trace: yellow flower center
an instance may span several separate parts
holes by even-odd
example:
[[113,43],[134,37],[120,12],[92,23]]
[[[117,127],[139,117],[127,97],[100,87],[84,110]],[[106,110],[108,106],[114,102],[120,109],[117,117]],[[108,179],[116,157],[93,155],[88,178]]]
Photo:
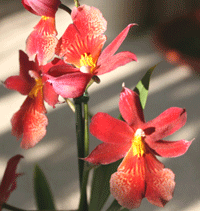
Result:
[[80,71],[84,73],[93,73],[93,72],[96,67],[96,60],[95,62],[91,54],[89,56],[87,53],[83,53],[85,54],[81,55],[80,64]]
[[31,98],[37,97],[39,91],[42,90],[43,86],[42,79],[41,77],[37,79],[35,79],[36,83],[35,85],[30,92],[29,95]]
[[49,19],[50,18],[46,16],[42,16],[42,20],[44,20],[45,21]]
[[133,137],[132,144],[133,156],[137,155],[139,157],[143,156],[143,155],[146,151],[144,140],[145,134],[143,130],[142,129],[138,129],[135,134],[134,139]]

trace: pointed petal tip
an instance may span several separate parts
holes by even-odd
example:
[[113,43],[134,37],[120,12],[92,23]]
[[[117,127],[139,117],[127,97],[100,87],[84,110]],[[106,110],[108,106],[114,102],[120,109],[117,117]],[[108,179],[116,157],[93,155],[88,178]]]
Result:
[[20,154],[18,154],[10,158],[8,162],[10,165],[14,163],[13,162],[17,161],[17,164],[21,158],[24,158],[24,156]]
[[129,27],[136,26],[140,26],[136,23],[132,23],[128,25]]
[[125,90],[125,82],[122,83],[122,88],[121,92]]
[[92,158],[89,154],[88,156],[84,158],[80,158],[78,159],[83,160],[94,165],[100,165],[101,163],[100,162],[96,162],[94,158]]

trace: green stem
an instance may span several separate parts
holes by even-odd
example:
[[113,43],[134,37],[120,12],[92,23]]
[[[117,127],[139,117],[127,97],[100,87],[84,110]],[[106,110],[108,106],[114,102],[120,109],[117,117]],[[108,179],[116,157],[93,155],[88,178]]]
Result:
[[87,157],[89,153],[89,133],[88,118],[89,115],[88,110],[88,105],[89,97],[87,92],[85,92],[84,95],[85,99],[84,104],[84,147],[85,145],[84,153],[84,157]]
[[87,194],[86,189],[88,180],[89,170],[85,170],[83,174],[83,178],[81,192],[81,196],[80,200],[79,207],[78,211],[88,211],[87,196]]
[[[86,91],[83,96],[84,98],[84,132],[84,157],[88,156],[89,152],[89,135],[88,118],[88,103],[89,99],[88,94]],[[87,196],[87,190],[86,192],[88,178],[89,172],[89,170],[85,170],[88,168],[84,168],[82,183],[81,192],[81,196],[79,206],[79,211],[88,211]],[[87,163],[84,164],[87,165]]]
[[26,210],[22,209],[9,205],[5,203],[4,203],[1,208],[3,209],[3,208],[14,211],[24,211]]
[[84,167],[84,161],[80,159],[79,158],[84,158],[84,127],[82,113],[82,97],[79,97],[74,99],[75,106],[76,124],[76,134],[77,140],[78,156],[78,162],[79,174],[80,190],[82,186],[83,171]]
[[61,3],[59,6],[60,9],[62,9],[67,12],[71,15],[71,9],[65,5]]

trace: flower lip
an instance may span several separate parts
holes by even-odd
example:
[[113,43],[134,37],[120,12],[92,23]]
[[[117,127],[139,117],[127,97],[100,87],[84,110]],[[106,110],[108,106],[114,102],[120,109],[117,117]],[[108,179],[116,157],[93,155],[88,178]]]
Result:
[[41,76],[40,78],[36,79],[35,80],[36,84],[35,85],[30,92],[29,95],[31,98],[37,97],[39,91],[43,89],[43,84]]
[[96,62],[94,58],[93,58],[91,54],[87,55],[89,54],[85,53],[82,56],[81,54],[80,65],[80,71],[84,73],[93,73],[94,69],[95,71],[96,66]]

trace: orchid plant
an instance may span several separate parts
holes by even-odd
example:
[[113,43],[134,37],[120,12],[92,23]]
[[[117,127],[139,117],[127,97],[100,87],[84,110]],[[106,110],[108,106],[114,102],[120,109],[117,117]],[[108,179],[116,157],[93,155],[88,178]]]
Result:
[[[20,108],[13,116],[11,120],[12,128],[12,133],[17,139],[21,139],[21,148],[29,150],[41,141],[45,135],[48,122],[44,101],[54,108],[56,104],[60,103],[60,95],[75,113],[79,172],[80,196],[79,211],[101,211],[111,192],[115,199],[107,210],[127,210],[139,207],[143,198],[146,197],[149,202],[157,206],[162,207],[172,199],[175,186],[175,174],[157,159],[157,156],[170,158],[180,156],[186,153],[192,142],[183,139],[176,141],[162,140],[183,127],[186,122],[187,114],[185,108],[171,107],[152,120],[146,123],[143,112],[146,103],[151,75],[155,67],[150,68],[133,91],[123,84],[119,99],[119,106],[120,114],[117,119],[106,113],[99,112],[92,116],[88,110],[89,88],[94,83],[100,83],[99,75],[105,74],[130,62],[138,61],[136,55],[128,51],[116,53],[131,28],[137,24],[131,23],[109,44],[103,49],[107,38],[104,34],[107,28],[107,22],[100,11],[94,7],[86,5],[81,5],[75,0],[75,5],[72,10],[58,0],[22,0],[23,7],[30,12],[41,17],[39,22],[27,38],[25,51],[19,50],[19,75],[11,76],[4,81],[4,86],[8,89],[15,90],[27,97]],[[16,188],[16,183],[21,173],[15,173],[22,155],[15,155],[8,162],[0,187],[0,209],[23,210],[7,204],[9,196]],[[35,178],[34,182],[36,202],[38,210],[56,210],[51,191],[44,174],[38,165],[35,168]],[[58,9],[62,9],[71,15],[72,22],[67,28],[62,36],[58,40],[55,22],[55,15]],[[89,154],[89,132],[103,142]],[[91,190],[90,203],[87,199],[87,187],[88,177],[91,169],[93,169],[93,180]]]

